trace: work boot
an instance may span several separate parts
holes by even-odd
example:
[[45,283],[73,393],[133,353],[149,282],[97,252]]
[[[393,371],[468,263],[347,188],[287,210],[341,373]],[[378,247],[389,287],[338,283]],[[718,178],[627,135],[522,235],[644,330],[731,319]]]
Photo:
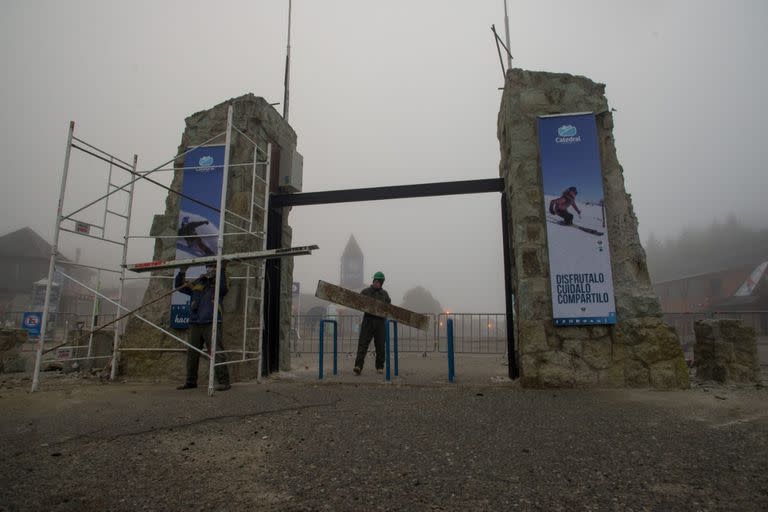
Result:
[[182,385],[181,385],[176,388],[178,390],[182,390],[193,389],[197,388],[197,385],[196,384],[186,383]]
[[362,370],[361,368],[356,366],[353,369],[354,374],[359,376],[360,375]]

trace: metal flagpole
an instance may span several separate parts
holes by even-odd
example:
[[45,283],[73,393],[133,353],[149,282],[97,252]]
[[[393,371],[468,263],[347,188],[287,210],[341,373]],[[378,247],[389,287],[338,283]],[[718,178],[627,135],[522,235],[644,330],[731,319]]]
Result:
[[72,120],[70,124],[60,189],[55,226],[54,227],[54,236],[49,263],[48,276],[42,316],[40,337],[37,344],[37,350],[33,377],[31,389],[32,392],[37,391],[39,384],[39,376],[41,367],[44,342],[49,318],[49,308],[55,270],[55,262],[58,251],[58,244],[65,192],[70,161],[71,149],[75,124]]
[[507,69],[510,69],[512,66],[511,48],[510,43],[509,20],[507,12],[507,2],[508,1],[504,0],[505,20],[505,36],[507,51],[507,59],[508,65]]
[[226,131],[222,189],[221,194],[220,215],[219,230],[217,242],[216,267],[216,276],[213,301],[214,305],[213,315],[210,338],[210,353],[209,376],[208,394],[212,397],[214,390],[215,362],[217,347],[218,324],[220,300],[220,294],[222,271],[222,256],[224,241],[225,218],[229,168],[232,126],[233,122],[233,106],[230,104],[228,108],[227,127]]
[[292,2],[289,0],[288,26],[287,45],[287,49],[285,67],[284,92],[283,113],[283,117],[286,122],[288,122],[289,117],[289,92],[290,70],[290,43],[291,21]]

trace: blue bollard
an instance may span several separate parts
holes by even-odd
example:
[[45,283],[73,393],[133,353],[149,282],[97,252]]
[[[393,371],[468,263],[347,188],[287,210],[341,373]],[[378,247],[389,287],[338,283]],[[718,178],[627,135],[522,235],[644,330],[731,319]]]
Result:
[[453,319],[448,318],[447,323],[447,345],[448,367],[448,379],[452,384],[455,380],[454,343]]
[[332,320],[333,330],[333,376],[338,374],[337,364],[338,356],[338,345],[337,338],[338,340],[337,331],[337,322]]
[[399,365],[398,342],[398,324],[396,320],[391,322],[394,326],[394,375],[399,377]]
[[385,330],[386,328],[385,337],[385,381],[391,381],[390,368],[390,342],[389,323],[389,319],[385,323]]
[[319,380],[323,380],[323,369],[324,363],[323,365],[324,342],[324,328],[325,322],[321,319],[319,329],[319,377],[318,375]]
[[330,323],[333,327],[333,375],[338,375],[338,344],[337,325],[337,321],[333,320],[320,320],[319,333],[319,379],[323,380],[324,362],[324,339],[325,323]]

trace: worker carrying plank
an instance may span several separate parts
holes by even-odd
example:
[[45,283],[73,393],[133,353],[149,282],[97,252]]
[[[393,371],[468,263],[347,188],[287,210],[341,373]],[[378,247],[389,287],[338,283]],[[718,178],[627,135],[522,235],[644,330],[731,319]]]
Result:
[[[361,324],[355,365],[353,370],[355,375],[360,375],[364,365],[365,359],[371,339],[373,337],[375,349],[375,365],[377,373],[383,373],[385,358],[384,348],[386,332],[385,318],[365,312]],[[388,294],[383,288],[385,277],[381,270],[374,274],[372,284],[363,290],[360,294],[391,305],[391,300]]]
[[383,288],[385,276],[382,272],[374,273],[372,285],[359,293],[319,280],[315,296],[332,302],[364,312],[363,322],[361,326],[354,372],[357,376],[362,372],[365,356],[373,336],[376,353],[376,371],[383,371],[385,354],[384,347],[386,332],[386,318],[392,319],[404,324],[423,330],[428,328],[430,320],[429,316],[420,314],[392,305],[388,294]]

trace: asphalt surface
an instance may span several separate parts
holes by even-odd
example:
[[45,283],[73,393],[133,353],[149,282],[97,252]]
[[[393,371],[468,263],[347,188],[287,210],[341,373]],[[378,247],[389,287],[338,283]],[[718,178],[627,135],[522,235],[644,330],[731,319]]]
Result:
[[45,374],[41,392],[28,394],[28,381],[0,375],[0,511],[343,510],[610,510],[622,511],[671,510],[768,510],[768,393],[765,388],[699,385],[688,391],[661,392],[645,390],[524,390],[506,379],[482,377],[449,384],[431,376],[420,384],[415,378],[386,382],[368,367],[359,380],[348,375],[316,381],[315,369],[306,365],[277,379],[234,385],[231,390],[209,397],[204,389],[176,391],[172,382],[109,382]]

